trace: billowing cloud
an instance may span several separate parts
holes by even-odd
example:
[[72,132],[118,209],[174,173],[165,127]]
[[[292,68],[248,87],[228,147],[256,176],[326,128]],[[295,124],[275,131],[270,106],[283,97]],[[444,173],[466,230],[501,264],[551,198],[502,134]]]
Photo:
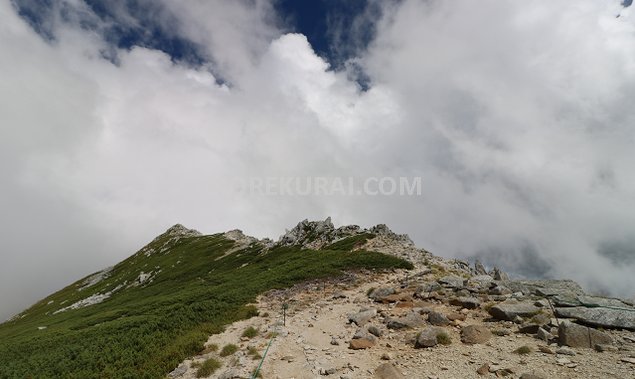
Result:
[[[628,244],[635,237],[635,175],[628,165],[635,161],[635,114],[628,105],[635,91],[635,27],[630,8],[623,9],[618,2],[577,1],[465,2],[409,1],[386,3],[375,26],[375,39],[354,58],[354,67],[363,69],[373,86],[363,91],[349,72],[332,70],[328,62],[316,55],[304,35],[281,32],[268,2],[167,2],[148,18],[192,44],[208,62],[178,61],[151,46],[124,48],[114,47],[99,24],[88,34],[80,22],[49,20],[56,39],[45,43],[5,2],[0,4],[0,70],[0,152],[3,183],[0,237],[4,242],[0,284],[4,316],[82,275],[122,259],[158,232],[177,222],[211,233],[238,227],[253,235],[273,237],[300,219],[333,216],[336,222],[368,225],[382,222],[410,235],[421,245],[443,256],[480,257],[524,274],[572,277],[591,287],[627,296],[634,284]],[[266,177],[342,177],[423,176],[423,196],[261,196],[236,192],[235,178]],[[134,25],[135,17],[119,17]]]

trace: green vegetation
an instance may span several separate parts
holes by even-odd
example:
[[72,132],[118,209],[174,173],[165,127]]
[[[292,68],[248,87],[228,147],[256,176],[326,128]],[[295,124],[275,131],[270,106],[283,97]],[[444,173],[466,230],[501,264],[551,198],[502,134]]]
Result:
[[249,327],[243,331],[242,336],[242,337],[253,338],[257,336],[259,332],[257,329],[252,326]]
[[[253,303],[258,295],[268,290],[288,287],[302,281],[342,275],[343,270],[362,269],[413,268],[411,264],[400,259],[375,252],[334,250],[302,250],[297,247],[278,247],[265,252],[256,245],[228,254],[235,243],[218,234],[209,236],[171,238],[167,235],[160,236],[139,252],[115,266],[107,278],[82,290],[83,279],[42,300],[21,314],[16,320],[0,324],[0,378],[163,378],[183,360],[202,351],[209,335],[221,332],[225,324],[257,315],[257,310],[248,304]],[[62,312],[55,312],[87,297],[114,291],[112,295],[101,303]],[[140,284],[139,275],[151,273],[150,279]]]
[[228,344],[224,346],[219,354],[221,357],[225,357],[231,355],[233,355],[238,349],[238,347],[234,344]]
[[211,375],[222,366],[221,362],[214,358],[210,358],[201,363],[195,363],[191,366],[197,368],[196,377],[199,378],[203,378],[207,377]]
[[325,250],[333,250],[350,251],[361,246],[365,244],[367,240],[371,239],[375,237],[375,235],[371,233],[364,233],[358,235],[344,238],[334,243],[323,248]]
[[251,345],[248,349],[247,354],[251,356],[254,360],[261,359],[262,357],[257,348],[252,346]]
[[440,332],[436,337],[438,343],[442,345],[450,345],[452,342],[451,337],[445,332]]
[[217,344],[211,344],[207,346],[205,346],[203,351],[198,354],[201,355],[202,355],[218,351],[218,347],[219,348]]
[[525,355],[531,353],[532,351],[531,347],[524,345],[514,350],[514,353],[521,355]]

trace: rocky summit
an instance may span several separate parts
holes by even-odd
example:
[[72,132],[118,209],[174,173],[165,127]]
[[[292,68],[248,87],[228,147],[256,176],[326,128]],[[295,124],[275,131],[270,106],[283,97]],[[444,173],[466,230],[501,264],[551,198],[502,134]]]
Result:
[[364,228],[354,225],[335,227],[329,218],[323,221],[301,221],[276,240],[251,238],[238,229],[207,236],[177,224],[121,263],[87,277],[46,298],[0,326],[0,377],[68,377],[229,378],[395,378],[454,379],[499,377],[520,378],[635,378],[635,306],[627,300],[588,294],[573,280],[519,280],[495,266],[488,270],[482,263],[441,258],[415,245],[407,235],[394,233],[385,225]]

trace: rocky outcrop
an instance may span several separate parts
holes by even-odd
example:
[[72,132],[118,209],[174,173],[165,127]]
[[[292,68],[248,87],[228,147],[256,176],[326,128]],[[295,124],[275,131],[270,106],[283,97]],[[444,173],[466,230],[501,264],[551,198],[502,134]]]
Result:
[[617,328],[631,330],[635,330],[635,308],[619,308],[597,307],[592,308],[580,306],[575,307],[562,307],[556,308],[556,314],[560,317],[572,318],[588,325],[607,328]]
[[239,244],[248,246],[250,244],[258,242],[258,241],[259,240],[254,237],[248,236],[244,234],[241,230],[237,229],[223,233],[225,234],[222,235],[226,238],[236,242]]
[[559,342],[562,345],[573,347],[583,347],[592,348],[596,345],[610,345],[613,343],[613,339],[609,335],[598,330],[566,321],[563,321],[558,328]]
[[528,301],[522,302],[512,300],[506,302],[500,303],[494,306],[489,310],[489,314],[496,319],[503,320],[513,321],[517,317],[527,317],[535,315],[542,309],[537,307],[533,303]]

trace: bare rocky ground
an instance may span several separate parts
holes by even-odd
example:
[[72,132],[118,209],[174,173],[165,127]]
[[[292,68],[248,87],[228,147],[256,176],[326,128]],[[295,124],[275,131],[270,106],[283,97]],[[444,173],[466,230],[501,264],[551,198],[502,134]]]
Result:
[[[197,365],[212,357],[223,364],[210,378],[250,378],[261,360],[257,359],[272,341],[260,371],[260,377],[285,379],[324,378],[394,378],[455,379],[504,377],[525,379],[570,378],[635,378],[635,324],[632,319],[635,314],[632,304],[620,300],[588,296],[572,281],[512,281],[498,269],[487,274],[479,264],[472,268],[459,261],[447,261],[416,248],[402,236],[382,232],[364,247],[405,257],[416,264],[415,270],[399,270],[385,273],[359,272],[322,282],[305,283],[284,291],[275,291],[259,296],[257,304],[261,316],[229,325],[223,333],[210,336],[205,353],[185,361],[169,375],[175,378],[197,378]],[[219,351],[227,344],[236,344],[236,353],[221,357]],[[243,332],[250,327],[257,329],[257,336],[243,338]],[[282,320],[283,304],[287,304],[286,323]]]

